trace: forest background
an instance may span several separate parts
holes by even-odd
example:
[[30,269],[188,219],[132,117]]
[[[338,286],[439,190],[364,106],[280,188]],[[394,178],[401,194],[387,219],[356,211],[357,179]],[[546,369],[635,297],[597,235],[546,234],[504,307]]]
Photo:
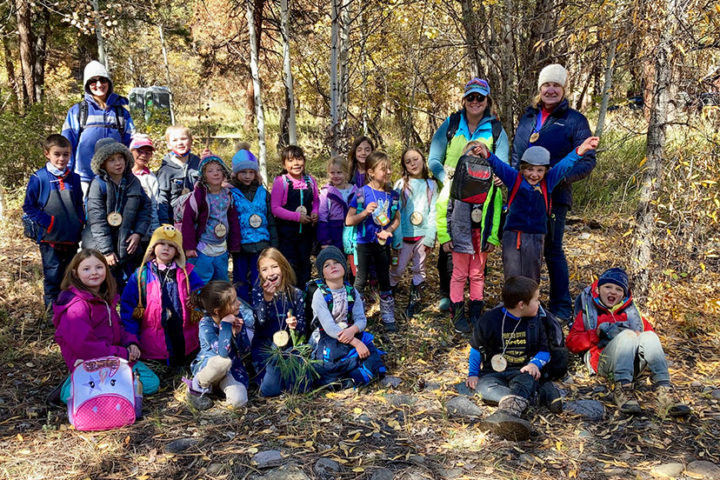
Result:
[[[500,119],[511,138],[518,118],[535,94],[538,71],[549,63],[562,63],[569,71],[568,101],[589,118],[592,128],[602,137],[597,166],[591,177],[574,185],[574,221],[591,229],[589,258],[570,257],[572,287],[588,284],[603,268],[623,262],[634,275],[635,292],[674,343],[690,349],[688,362],[700,355],[695,345],[717,345],[720,314],[719,154],[720,128],[720,3],[712,0],[621,0],[586,3],[561,0],[390,0],[262,0],[152,1],[0,0],[2,50],[0,54],[0,214],[4,218],[2,262],[8,262],[0,295],[0,359],[2,364],[41,364],[60,375],[57,347],[52,348],[48,331],[33,334],[41,282],[36,252],[18,239],[19,209],[28,175],[44,163],[40,143],[48,133],[59,132],[69,106],[81,99],[82,69],[92,59],[105,58],[117,92],[126,96],[132,87],[163,85],[172,89],[175,121],[188,125],[195,135],[195,152],[208,145],[228,161],[238,140],[248,141],[264,162],[268,179],[280,171],[279,149],[292,142],[305,148],[310,172],[324,180],[324,163],[332,153],[346,153],[353,138],[366,133],[393,158],[397,178],[400,153],[406,145],[418,145],[427,153],[432,134],[449,114],[459,108],[463,85],[473,76],[487,78]],[[136,114],[136,130],[150,134],[159,148],[154,161],[159,165],[168,118],[158,115],[147,120]],[[418,354],[423,362],[445,350],[446,335],[438,332],[441,348],[428,339],[427,351],[408,344],[395,346],[397,372],[405,358]],[[13,426],[29,418],[33,430],[39,413],[20,400],[19,407],[3,408],[0,422]],[[704,385],[717,384],[717,355],[690,366],[703,371]],[[43,428],[55,429],[60,422],[49,413]],[[20,434],[9,455],[24,445]],[[49,385],[44,380],[35,393],[40,396]],[[702,447],[682,444],[696,454]],[[31,347],[43,349],[42,361]]]

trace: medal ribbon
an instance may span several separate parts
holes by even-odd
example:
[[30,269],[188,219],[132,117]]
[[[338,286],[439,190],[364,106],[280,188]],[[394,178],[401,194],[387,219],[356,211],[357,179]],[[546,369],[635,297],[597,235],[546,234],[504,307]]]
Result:
[[126,179],[124,176],[121,181],[119,186],[115,189],[115,202],[114,209],[112,213],[118,213],[120,209],[122,195],[124,191],[126,184]]
[[[534,134],[539,133],[543,123],[542,118],[542,110],[541,110],[537,112],[535,128],[532,130],[531,137],[533,133]],[[532,140],[530,143],[534,143]]]

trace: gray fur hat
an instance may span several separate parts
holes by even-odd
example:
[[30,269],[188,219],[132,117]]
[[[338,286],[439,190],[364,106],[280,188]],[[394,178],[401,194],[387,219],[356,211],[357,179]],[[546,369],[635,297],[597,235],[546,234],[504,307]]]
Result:
[[97,141],[95,145],[94,154],[91,161],[91,169],[96,174],[100,174],[102,169],[104,173],[103,165],[108,158],[114,154],[119,153],[123,154],[126,160],[125,172],[123,173],[126,175],[131,172],[134,161],[131,153],[127,147],[112,138],[104,138]]
[[84,70],[83,81],[84,92],[91,94],[88,83],[91,78],[98,77],[102,77],[108,79],[109,85],[107,95],[109,96],[113,91],[113,84],[109,74],[105,66],[101,63],[95,60],[94,60],[87,64]]

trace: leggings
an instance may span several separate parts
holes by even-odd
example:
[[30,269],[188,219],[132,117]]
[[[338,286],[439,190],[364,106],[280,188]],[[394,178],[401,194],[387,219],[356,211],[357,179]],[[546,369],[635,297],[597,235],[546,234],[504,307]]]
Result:
[[391,289],[389,276],[390,262],[390,246],[376,243],[360,243],[356,245],[356,254],[358,264],[354,287],[362,295],[368,278],[368,271],[370,264],[374,265],[377,276],[381,294],[385,294],[389,293]]

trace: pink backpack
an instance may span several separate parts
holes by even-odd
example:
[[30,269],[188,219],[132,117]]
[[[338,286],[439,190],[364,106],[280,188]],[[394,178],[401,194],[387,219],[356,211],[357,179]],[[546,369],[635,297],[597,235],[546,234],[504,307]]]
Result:
[[133,373],[127,361],[118,357],[110,356],[85,361],[76,367],[71,376],[71,394],[67,404],[70,423],[78,430],[87,431],[108,430],[133,424],[136,419],[136,406],[141,405],[141,392],[136,399]]

